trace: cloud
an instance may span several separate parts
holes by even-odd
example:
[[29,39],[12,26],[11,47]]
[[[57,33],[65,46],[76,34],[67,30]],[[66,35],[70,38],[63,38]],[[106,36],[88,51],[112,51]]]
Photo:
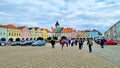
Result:
[[[61,26],[66,27],[73,27],[73,28],[82,30],[89,29],[93,29],[95,28],[99,30],[103,33],[111,26],[117,22],[119,19],[120,21],[120,13],[119,15],[120,9],[120,0],[27,0],[29,1],[23,0],[18,0],[20,1],[12,0],[0,0],[0,24],[7,24],[11,23],[16,25],[19,26],[25,25],[28,26],[32,27],[36,26],[48,28],[49,29],[55,24],[56,20],[58,20]],[[103,28],[105,29],[100,29]]]

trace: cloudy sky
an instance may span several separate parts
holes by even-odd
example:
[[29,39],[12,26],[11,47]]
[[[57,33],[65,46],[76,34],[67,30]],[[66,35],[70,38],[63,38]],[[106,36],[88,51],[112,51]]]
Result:
[[60,24],[60,26],[67,27],[71,27],[77,30],[84,30],[88,29],[93,30],[91,29],[96,29],[102,32],[103,33],[110,27],[118,21],[120,20],[120,0],[0,0],[0,24],[13,24],[17,26],[26,26],[30,27],[34,26],[38,27],[51,29],[52,25],[54,27],[55,22],[58,20]]

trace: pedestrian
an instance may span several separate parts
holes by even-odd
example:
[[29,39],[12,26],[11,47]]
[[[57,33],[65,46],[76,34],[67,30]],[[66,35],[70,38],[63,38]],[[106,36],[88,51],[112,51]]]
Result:
[[65,41],[67,48],[68,46],[69,40],[67,38]]
[[92,48],[93,42],[91,37],[90,40],[89,38],[87,43],[89,48],[89,52],[92,52]]
[[78,42],[79,42],[79,49],[82,49],[83,45],[83,42],[81,37]]
[[71,46],[75,45],[74,44],[74,39],[72,39],[71,42]]
[[63,49],[65,42],[62,38],[61,43],[61,48],[63,51]]
[[55,48],[55,42],[52,38],[51,42],[52,48]]
[[69,41],[69,47],[71,43],[71,42],[70,38]]
[[101,48],[104,48],[105,40],[103,37],[100,42]]

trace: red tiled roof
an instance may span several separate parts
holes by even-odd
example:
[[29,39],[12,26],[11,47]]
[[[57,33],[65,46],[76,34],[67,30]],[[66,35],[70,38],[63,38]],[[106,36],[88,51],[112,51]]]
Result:
[[38,30],[39,27],[34,27],[35,30]]
[[50,30],[46,29],[44,29],[48,32],[52,32]]
[[85,30],[85,32],[90,32],[90,30]]
[[20,26],[16,28],[22,29],[26,27],[27,26]]
[[71,28],[63,28],[61,31],[61,33],[69,33],[73,31],[73,29]]
[[7,24],[9,25],[4,25],[5,28],[16,28],[14,29],[18,28],[12,24]]
[[53,29],[52,32],[55,33],[56,31],[56,29]]
[[[62,28],[61,33],[69,33],[73,31],[73,28]],[[53,29],[52,32],[55,33],[56,31],[56,29]]]

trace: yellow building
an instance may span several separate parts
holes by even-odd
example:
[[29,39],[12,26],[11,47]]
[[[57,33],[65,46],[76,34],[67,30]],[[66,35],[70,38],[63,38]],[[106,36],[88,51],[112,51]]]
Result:
[[10,42],[16,41],[20,41],[21,39],[21,29],[18,28],[12,24],[8,24],[8,25],[3,26],[8,29],[7,30],[8,32],[7,31],[8,35],[8,41],[12,41]]
[[47,39],[48,35],[47,37],[47,31],[44,29],[41,30],[41,34],[43,38],[43,39]]

